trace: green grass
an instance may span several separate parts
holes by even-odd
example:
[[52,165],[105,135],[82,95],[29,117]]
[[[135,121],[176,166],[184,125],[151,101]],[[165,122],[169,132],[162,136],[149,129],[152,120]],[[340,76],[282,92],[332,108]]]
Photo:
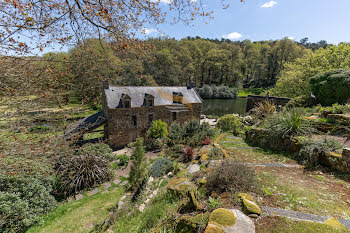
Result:
[[31,228],[26,233],[36,233],[41,232],[43,233],[60,232],[64,233],[69,232],[88,232],[92,230],[94,226],[104,220],[108,213],[110,208],[111,208],[117,204],[124,191],[120,188],[103,194],[99,193],[93,196],[89,197],[85,197],[80,200],[62,204],[55,209],[54,211],[43,217],[42,224]]
[[328,179],[328,185],[324,184],[325,181],[320,181],[317,184],[315,180],[309,180],[309,184],[305,178],[301,181],[298,173],[290,173],[293,175],[278,173],[271,171],[264,171],[258,173],[259,182],[265,195],[274,197],[275,205],[277,207],[326,216],[333,216],[348,219],[350,215],[350,210],[347,203],[339,198],[340,193],[333,191],[333,181]]
[[282,217],[266,217],[256,223],[256,232],[259,233],[345,233],[350,231],[338,229],[327,225],[326,224],[318,223],[303,221],[296,221],[292,220]]
[[165,218],[172,212],[176,211],[177,208],[180,202],[178,198],[172,194],[164,192],[161,192],[154,198],[152,200],[146,207],[145,211],[142,213],[135,209],[129,214],[125,214],[119,217],[117,221],[111,228],[115,233],[120,232],[118,233],[133,232],[148,232],[153,228],[154,228]]
[[241,97],[247,97],[249,95],[263,95],[263,93],[268,89],[260,88],[242,88],[244,89],[239,89],[238,92],[238,96]]

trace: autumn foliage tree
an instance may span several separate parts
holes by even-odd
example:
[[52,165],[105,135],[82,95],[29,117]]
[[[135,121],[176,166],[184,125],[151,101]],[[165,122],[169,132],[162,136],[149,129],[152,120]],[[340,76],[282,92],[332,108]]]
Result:
[[44,0],[40,1],[26,0],[5,0],[0,2],[0,49],[4,52],[13,51],[28,52],[35,48],[43,49],[53,43],[57,43],[65,45],[72,42],[75,43],[88,38],[94,37],[114,40],[120,42],[117,46],[128,47],[127,40],[134,37],[146,24],[158,25],[165,22],[167,18],[171,18],[176,22],[188,22],[192,20],[197,16],[210,17],[210,12],[205,12],[201,1],[183,0],[173,0],[168,2],[168,7],[161,6],[162,2],[158,0],[112,0],[108,1],[94,0]]

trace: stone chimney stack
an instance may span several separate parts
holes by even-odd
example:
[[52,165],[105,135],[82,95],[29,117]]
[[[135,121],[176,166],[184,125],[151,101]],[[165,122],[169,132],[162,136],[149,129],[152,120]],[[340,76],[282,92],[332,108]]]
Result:
[[190,80],[187,86],[187,89],[190,89],[195,88],[195,82],[192,80]]

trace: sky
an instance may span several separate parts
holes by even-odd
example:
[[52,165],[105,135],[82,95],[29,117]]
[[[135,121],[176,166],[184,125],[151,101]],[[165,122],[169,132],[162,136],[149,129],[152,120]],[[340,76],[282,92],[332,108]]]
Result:
[[[190,26],[182,24],[166,24],[155,27],[149,26],[144,28],[143,33],[139,35],[140,38],[157,37],[161,35],[179,39],[189,36],[199,36],[205,38],[225,38],[233,40],[243,40],[248,39],[252,41],[265,40],[273,40],[288,37],[297,41],[308,36],[310,42],[316,42],[321,40],[325,40],[330,43],[337,44],[340,42],[350,42],[350,0],[246,0],[242,3],[238,0],[226,0],[231,6],[227,9],[222,9],[221,0],[202,0],[205,7],[214,11],[214,19],[205,21],[201,19],[194,20],[194,26]],[[165,8],[168,0],[160,0]]]
[[[141,39],[163,36],[174,38],[179,40],[188,36],[193,37],[199,36],[203,38],[219,39],[224,38],[234,41],[247,39],[252,41],[269,40],[275,40],[287,37],[299,42],[302,38],[308,37],[310,42],[317,42],[321,40],[325,40],[329,43],[336,44],[340,42],[350,42],[350,0],[245,0],[242,4],[240,0],[223,0],[227,3],[230,3],[230,7],[226,9],[222,8],[221,0],[202,0],[204,8],[208,11],[212,10],[214,19],[209,19],[205,20],[199,16],[191,25],[186,25],[182,23],[167,23],[156,26],[152,25],[146,25],[136,36]],[[41,55],[48,52],[59,51],[65,52],[69,50],[71,46],[52,45],[41,52],[37,48],[33,54]],[[161,6],[167,9],[170,0],[151,0],[154,1],[160,1]]]

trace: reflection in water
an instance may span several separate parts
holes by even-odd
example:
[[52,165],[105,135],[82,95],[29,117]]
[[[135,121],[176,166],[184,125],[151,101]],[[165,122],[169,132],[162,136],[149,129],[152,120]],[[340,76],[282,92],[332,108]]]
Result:
[[205,115],[212,115],[223,116],[221,115],[236,113],[242,115],[245,113],[246,106],[247,100],[246,98],[238,98],[236,99],[205,99],[203,100],[202,109],[202,113]]

